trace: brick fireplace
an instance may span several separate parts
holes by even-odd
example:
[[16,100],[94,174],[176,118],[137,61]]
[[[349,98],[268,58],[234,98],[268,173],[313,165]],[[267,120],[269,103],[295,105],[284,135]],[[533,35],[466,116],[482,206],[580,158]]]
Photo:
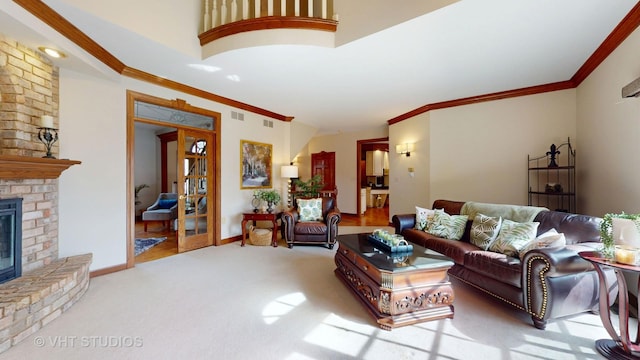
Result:
[[[58,249],[58,178],[62,172],[79,161],[43,158],[46,152],[45,146],[38,138],[38,129],[42,115],[54,116],[54,127],[58,128],[59,77],[57,68],[43,55],[0,34],[0,199],[22,198],[21,221],[22,276],[4,283],[0,284],[0,353],[26,338],[59,316],[81,298],[89,287],[89,271],[92,255],[88,254],[59,258]],[[60,156],[57,142],[51,150],[54,157]]]

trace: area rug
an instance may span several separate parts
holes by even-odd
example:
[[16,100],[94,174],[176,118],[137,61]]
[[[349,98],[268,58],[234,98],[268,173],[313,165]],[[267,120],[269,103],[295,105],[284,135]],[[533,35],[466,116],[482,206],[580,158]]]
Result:
[[160,237],[158,238],[147,238],[135,239],[135,256],[137,256],[153,247],[166,240],[168,238],[164,237]]

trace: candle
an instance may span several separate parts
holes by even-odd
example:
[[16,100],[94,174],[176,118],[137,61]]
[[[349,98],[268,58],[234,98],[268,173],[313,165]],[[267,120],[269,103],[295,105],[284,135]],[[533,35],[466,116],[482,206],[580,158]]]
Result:
[[41,127],[46,128],[54,128],[53,123],[53,117],[49,115],[43,115],[41,118]]
[[615,253],[615,260],[620,263],[637,266],[638,264],[637,253],[638,249],[624,246],[616,246]]

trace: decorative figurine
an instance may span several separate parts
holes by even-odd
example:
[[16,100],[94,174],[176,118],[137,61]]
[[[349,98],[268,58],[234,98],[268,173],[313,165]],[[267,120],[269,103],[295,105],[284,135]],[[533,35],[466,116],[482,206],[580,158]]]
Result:
[[550,156],[550,162],[548,166],[548,167],[552,168],[553,167],[558,167],[557,163],[556,162],[556,155],[560,154],[560,151],[557,151],[555,143],[550,146],[550,151],[545,154],[549,156]]

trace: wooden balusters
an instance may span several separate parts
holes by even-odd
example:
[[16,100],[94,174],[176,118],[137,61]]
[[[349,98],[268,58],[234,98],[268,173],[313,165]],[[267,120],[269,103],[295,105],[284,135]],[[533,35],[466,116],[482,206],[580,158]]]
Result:
[[222,25],[226,24],[227,10],[227,1],[223,0],[220,8],[220,25]]
[[249,18],[249,0],[243,0],[242,5],[242,20],[250,19]]
[[[219,26],[243,20],[256,19],[262,17],[295,17],[325,19],[329,20],[329,10],[333,5],[333,0],[293,0],[293,13],[288,13],[287,0],[242,0],[204,0],[202,20],[203,33]],[[337,20],[339,15],[333,14],[332,19]]]

